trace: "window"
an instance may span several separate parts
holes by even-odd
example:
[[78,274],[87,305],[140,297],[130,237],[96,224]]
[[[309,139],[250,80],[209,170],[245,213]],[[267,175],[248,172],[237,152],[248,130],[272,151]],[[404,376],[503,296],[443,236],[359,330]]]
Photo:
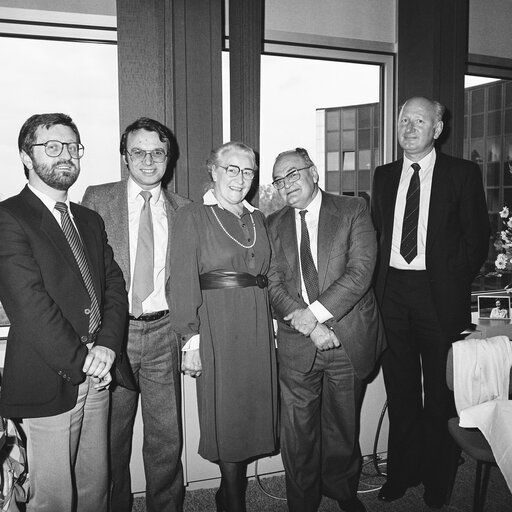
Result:
[[81,174],[79,180],[70,190],[70,198],[74,201],[80,201],[87,185],[118,180],[120,176],[119,137],[119,116],[116,33],[115,26],[103,27],[79,28],[72,23],[84,22],[79,14],[67,13],[66,22],[45,26],[39,19],[25,20],[2,21],[2,32],[9,35],[0,37],[0,53],[13,58],[5,58],[2,64],[0,106],[3,121],[0,126],[0,155],[4,171],[4,176],[0,190],[0,200],[18,193],[26,182],[17,147],[17,139],[20,128],[27,118],[35,113],[62,112],[71,116],[77,125],[85,150],[81,165]]
[[261,73],[260,182],[260,207],[266,215],[281,206],[271,186],[273,162],[280,152],[298,147],[306,148],[318,170],[320,186],[330,193],[361,196],[369,199],[373,171],[384,159],[384,153],[391,158],[390,140],[381,140],[382,113],[386,111],[386,118],[391,124],[385,128],[392,134],[391,98],[385,98],[382,83],[388,83],[392,74],[392,60],[381,55],[376,60],[357,54],[359,62],[354,62],[356,55],[347,52],[320,50],[312,48],[293,48],[293,55],[287,55],[290,49],[277,45],[267,45],[270,54],[262,55]]
[[505,205],[512,208],[512,125],[512,81],[466,76],[465,102],[464,157],[477,163],[481,170],[486,196],[492,235],[490,241],[488,259],[473,286],[475,291],[504,288],[512,282],[510,270],[496,272],[495,265],[496,255],[502,250],[495,245],[499,238],[498,232],[502,230],[502,222],[499,213]]

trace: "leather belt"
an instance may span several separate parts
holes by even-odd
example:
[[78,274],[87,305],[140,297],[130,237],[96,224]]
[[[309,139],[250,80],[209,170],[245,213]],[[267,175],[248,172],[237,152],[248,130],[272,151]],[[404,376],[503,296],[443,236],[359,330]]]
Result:
[[200,287],[204,290],[213,289],[232,288],[249,287],[256,286],[263,289],[268,286],[268,281],[267,276],[262,274],[254,275],[247,273],[231,271],[217,270],[200,275]]
[[160,319],[166,315],[167,313],[168,315],[168,310],[162,310],[157,312],[147,313],[143,314],[138,317],[134,317],[133,315],[129,314],[129,319],[135,321],[141,321],[145,322],[154,321]]
[[90,333],[86,336],[81,336],[80,340],[82,344],[84,344],[95,343],[97,339],[98,335],[97,331],[95,334]]

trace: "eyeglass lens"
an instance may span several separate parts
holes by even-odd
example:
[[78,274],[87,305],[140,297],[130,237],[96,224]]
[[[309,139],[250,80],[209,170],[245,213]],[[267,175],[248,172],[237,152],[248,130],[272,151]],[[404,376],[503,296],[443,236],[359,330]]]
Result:
[[167,156],[166,152],[162,149],[155,149],[148,151],[137,148],[133,148],[129,154],[134,163],[138,163],[144,160],[148,154],[151,156],[152,161],[156,163],[160,163],[164,162]]

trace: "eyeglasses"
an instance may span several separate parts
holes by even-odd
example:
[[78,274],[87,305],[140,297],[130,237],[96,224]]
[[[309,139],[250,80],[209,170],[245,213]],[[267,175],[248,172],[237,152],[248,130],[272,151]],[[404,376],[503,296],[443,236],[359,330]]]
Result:
[[132,148],[131,152],[127,151],[128,154],[133,162],[133,163],[137,164],[145,160],[145,159],[148,154],[151,156],[151,160],[155,163],[163,163],[167,157],[167,153],[163,149],[159,148],[148,151],[137,148]]
[[84,151],[84,147],[82,144],[74,142],[68,143],[62,142],[55,140],[50,140],[44,143],[31,144],[31,147],[38,146],[44,146],[46,155],[50,157],[57,157],[61,155],[65,145],[67,146],[68,152],[72,158],[80,159],[83,155]]
[[308,166],[298,169],[293,169],[289,172],[283,177],[277,179],[272,182],[273,186],[278,190],[282,189],[286,184],[288,185],[300,179],[300,171],[310,168],[312,166]]
[[254,169],[247,168],[243,169],[235,165],[221,166],[223,165],[216,165],[226,170],[226,174],[230,177],[234,177],[238,176],[241,171],[244,179],[250,180],[254,179],[255,173]]

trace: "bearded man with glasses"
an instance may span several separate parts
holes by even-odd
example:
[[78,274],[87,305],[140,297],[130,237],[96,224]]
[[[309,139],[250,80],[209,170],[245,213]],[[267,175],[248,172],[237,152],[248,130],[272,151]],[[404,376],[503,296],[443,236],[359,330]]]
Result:
[[173,236],[173,223],[177,210],[191,201],[165,189],[164,183],[178,158],[178,148],[173,132],[154,119],[140,118],[126,128],[121,138],[120,151],[128,170],[129,177],[119,182],[89,187],[85,193],[82,204],[97,211],[103,218],[116,259],[124,273],[130,306],[126,354],[130,362],[137,385],[136,392],[119,384],[112,392],[110,445],[111,455],[110,459],[112,483],[111,512],[125,512],[131,510],[132,497],[130,471],[129,467],[134,423],[140,393],[144,428],[143,454],[146,480],[146,506],[148,512],[181,512],[184,493],[181,459],[182,442],[180,398],[180,345],[170,321],[169,310],[172,291],[169,284],[169,252]]
[[377,252],[376,235],[365,199],[331,195],[320,190],[318,172],[305,149],[298,148],[279,154],[273,168],[274,185],[286,206],[268,218],[269,233],[273,244],[272,271],[269,275],[269,294],[278,325],[277,339],[281,398],[281,453],[285,469],[288,509],[292,512],[317,512],[323,494],[337,501],[341,510],[347,512],[362,512],[366,510],[357,493],[361,464],[359,441],[359,415],[365,378],[372,372],[383,345],[381,323],[371,283]]
[[30,489],[27,512],[106,512],[108,491],[108,429],[109,387],[114,360],[120,357],[127,306],[123,277],[108,244],[103,222],[98,214],[69,201],[68,190],[78,178],[84,150],[77,127],[68,115],[57,113],[32,115],[22,126],[18,140],[20,155],[29,184],[19,194],[0,203],[0,297],[11,324],[8,337],[0,401],[0,414],[5,418],[21,419],[27,442],[27,458],[30,469]]

